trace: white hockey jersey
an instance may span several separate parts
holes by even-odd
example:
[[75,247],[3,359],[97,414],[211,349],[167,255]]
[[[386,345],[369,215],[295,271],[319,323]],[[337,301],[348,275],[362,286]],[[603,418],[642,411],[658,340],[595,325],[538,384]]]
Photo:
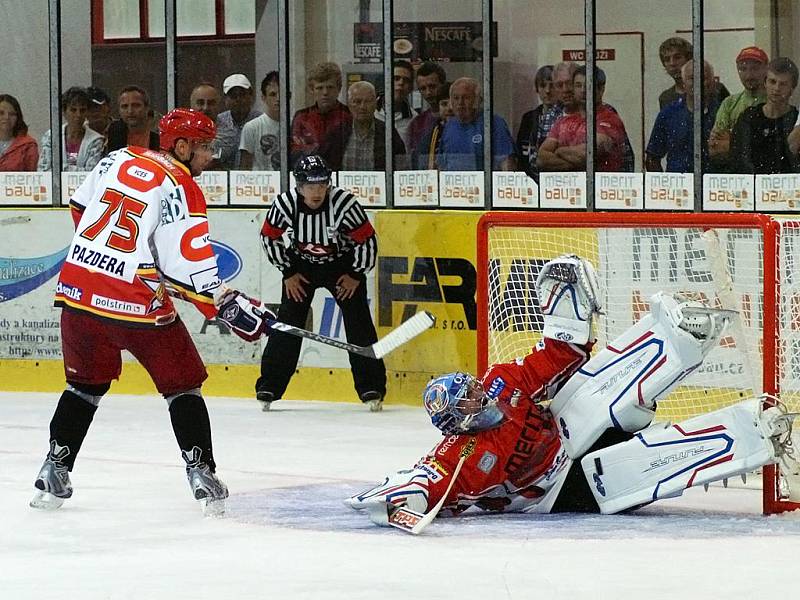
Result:
[[210,243],[205,200],[201,191],[184,165],[164,154],[138,147],[128,147],[112,153],[97,165],[74,194],[70,203],[76,223],[76,231],[57,284],[55,304],[89,312],[102,317],[145,326],[162,325],[172,322],[177,314],[169,296],[174,295],[190,301],[209,319],[216,315],[212,294],[220,284],[215,256]]

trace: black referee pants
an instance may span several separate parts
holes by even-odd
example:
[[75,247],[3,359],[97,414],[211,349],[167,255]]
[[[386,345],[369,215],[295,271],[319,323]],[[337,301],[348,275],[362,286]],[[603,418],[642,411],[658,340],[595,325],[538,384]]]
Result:
[[[261,374],[256,383],[256,391],[270,391],[277,400],[282,397],[296,369],[302,342],[301,338],[280,332],[271,332],[261,362]],[[325,288],[335,297],[336,282],[342,274],[350,272],[351,262],[347,261],[346,265],[339,263],[315,264],[305,264],[302,273],[311,283],[304,284],[307,294],[303,301],[297,302],[288,297],[284,286],[277,320],[298,327],[304,327],[315,292],[318,288]],[[336,301],[342,313],[348,343],[365,346],[376,343],[377,335],[369,309],[365,280],[361,282],[350,299]],[[360,396],[367,391],[377,391],[383,396],[386,391],[386,372],[383,360],[377,360],[350,353],[349,358],[356,392]]]

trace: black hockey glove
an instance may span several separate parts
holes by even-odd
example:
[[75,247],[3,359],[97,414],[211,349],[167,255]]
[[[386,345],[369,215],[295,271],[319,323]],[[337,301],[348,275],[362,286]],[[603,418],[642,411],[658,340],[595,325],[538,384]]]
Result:
[[217,318],[228,326],[239,337],[250,342],[258,340],[264,335],[268,335],[269,331],[268,320],[276,320],[276,315],[266,308],[261,301],[251,298],[241,292],[229,288],[217,299],[218,313]]

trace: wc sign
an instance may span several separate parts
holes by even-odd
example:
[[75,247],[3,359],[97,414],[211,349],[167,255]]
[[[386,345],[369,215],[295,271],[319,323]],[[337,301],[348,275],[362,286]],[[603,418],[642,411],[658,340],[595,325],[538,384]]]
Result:
[[[565,62],[585,62],[585,49],[562,50],[562,60]],[[612,48],[608,49],[595,49],[595,61],[612,61],[616,60],[616,53],[615,49]]]

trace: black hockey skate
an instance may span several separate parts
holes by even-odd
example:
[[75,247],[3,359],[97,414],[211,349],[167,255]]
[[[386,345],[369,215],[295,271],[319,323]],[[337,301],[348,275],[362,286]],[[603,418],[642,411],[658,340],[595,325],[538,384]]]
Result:
[[182,450],[182,456],[187,464],[186,472],[191,491],[195,499],[199,501],[204,515],[216,517],[224,515],[225,509],[224,499],[229,496],[228,488],[216,475],[208,464],[201,460],[202,451],[195,445],[190,454]]
[[368,391],[361,394],[360,399],[368,407],[370,412],[378,412],[382,411],[383,403],[383,396],[378,391]]
[[269,411],[272,403],[276,400],[275,396],[272,392],[266,391],[258,391],[256,395],[257,400],[262,406],[262,411],[265,412]]
[[61,462],[69,455],[70,451],[67,446],[58,446],[55,441],[50,441],[50,450],[34,484],[37,492],[28,505],[34,508],[48,510],[53,510],[62,506],[64,500],[72,496],[73,490],[69,475],[68,467]]

